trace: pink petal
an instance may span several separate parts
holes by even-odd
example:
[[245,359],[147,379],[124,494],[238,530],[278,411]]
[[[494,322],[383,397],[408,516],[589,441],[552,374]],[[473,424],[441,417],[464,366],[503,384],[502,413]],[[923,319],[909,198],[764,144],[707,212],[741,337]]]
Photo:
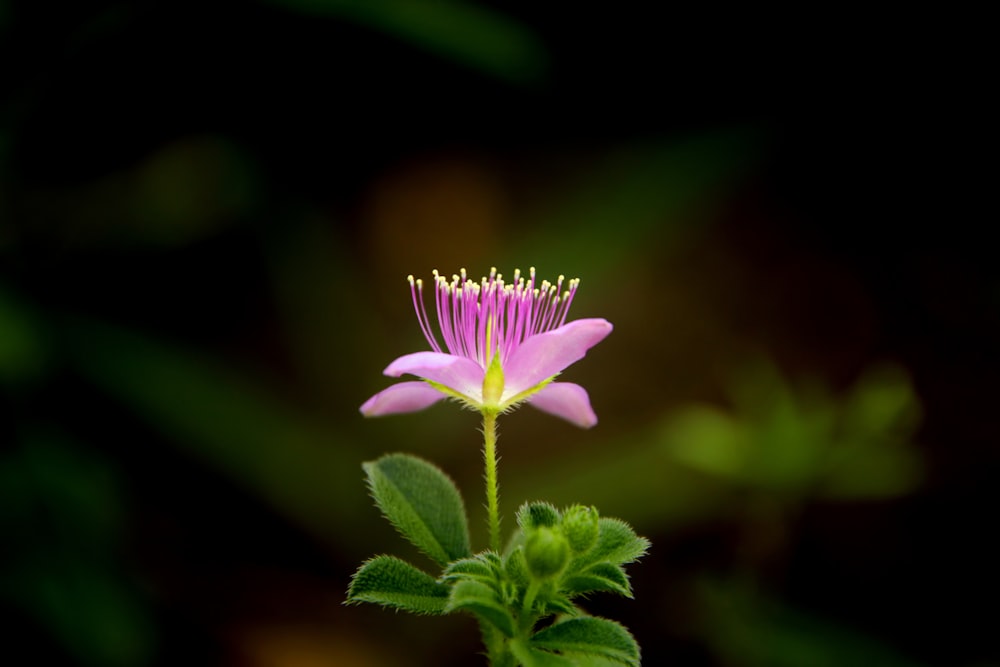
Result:
[[360,408],[361,413],[366,416],[377,416],[418,411],[424,409],[446,397],[446,395],[423,381],[408,381],[393,385],[371,397]]
[[606,337],[612,330],[612,325],[606,320],[599,318],[593,318],[573,321],[551,331],[531,337],[524,342],[504,364],[505,384],[504,401],[554,376],[584,356],[588,350]]
[[564,419],[583,428],[590,428],[597,424],[597,418],[591,406],[588,394],[584,388],[574,383],[568,383],[552,382],[528,399],[529,403],[540,410]]
[[482,403],[482,387],[485,371],[475,362],[467,358],[449,354],[433,352],[419,352],[402,356],[391,363],[384,371],[385,376],[398,377],[404,374],[411,374],[440,384],[478,403]]

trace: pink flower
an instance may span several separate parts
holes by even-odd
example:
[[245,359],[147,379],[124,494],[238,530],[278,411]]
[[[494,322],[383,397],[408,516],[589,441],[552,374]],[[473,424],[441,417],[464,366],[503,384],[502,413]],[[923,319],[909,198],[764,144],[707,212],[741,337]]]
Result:
[[523,402],[587,429],[598,422],[585,389],[577,384],[554,381],[555,377],[608,335],[613,327],[606,319],[594,318],[564,322],[579,282],[571,279],[563,292],[564,276],[554,285],[545,280],[536,288],[533,267],[526,281],[517,270],[510,285],[494,269],[478,283],[468,279],[464,269],[450,281],[434,272],[436,314],[444,348],[438,343],[423,302],[422,281],[409,276],[414,307],[423,332],[432,350],[407,354],[396,359],[383,372],[388,376],[414,375],[422,380],[397,383],[371,397],[360,409],[365,416],[377,416],[421,410],[449,396],[478,411],[500,413],[511,409]]

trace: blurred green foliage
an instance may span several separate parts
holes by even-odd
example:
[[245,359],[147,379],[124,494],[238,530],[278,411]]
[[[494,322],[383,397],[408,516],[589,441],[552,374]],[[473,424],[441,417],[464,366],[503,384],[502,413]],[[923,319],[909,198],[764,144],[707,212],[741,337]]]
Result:
[[96,667],[123,667],[146,664],[154,652],[155,631],[126,568],[121,547],[125,503],[115,467],[96,453],[45,426],[42,430],[26,431],[18,444],[0,454],[0,529],[5,543],[0,561],[0,593],[48,631],[69,655],[81,664]]
[[[560,477],[545,484],[549,499],[561,503],[588,501],[633,520],[643,530],[665,525],[678,526],[744,510],[747,491],[790,511],[809,501],[860,501],[893,498],[913,491],[922,479],[922,456],[912,441],[922,410],[908,378],[897,366],[872,367],[846,394],[838,395],[814,380],[808,388],[794,390],[769,362],[757,362],[739,371],[730,386],[731,408],[698,403],[664,411],[658,422],[606,441],[572,465],[564,466]],[[520,476],[508,484],[509,493],[519,499],[544,483],[545,471]]]
[[[718,313],[770,295],[734,288],[747,275],[728,271],[735,255],[761,274],[773,269],[765,236],[810,263],[808,243],[757,227],[747,194],[769,149],[767,134],[741,126],[679,131],[616,126],[612,138],[592,138],[587,124],[560,147],[549,124],[513,150],[475,99],[441,124],[472,115],[481,143],[436,129],[455,144],[429,147],[420,122],[409,129],[414,143],[386,149],[412,120],[405,105],[426,102],[417,95],[364,126],[321,109],[322,129],[301,114],[319,98],[298,97],[282,87],[334,90],[337,109],[363,106],[383,80],[341,90],[340,73],[360,69],[385,38],[430,55],[424,74],[458,64],[457,91],[487,79],[535,120],[531,96],[567,67],[529,23],[482,4],[448,1],[268,0],[225,12],[262,11],[265,23],[284,17],[351,27],[376,46],[343,63],[288,62],[237,13],[232,24],[279,73],[241,71],[250,49],[204,67],[211,84],[188,90],[198,70],[176,72],[147,53],[133,71],[111,76],[148,34],[127,34],[145,15],[140,11],[79,9],[82,25],[28,35],[54,71],[34,72],[0,110],[0,384],[5,429],[0,454],[1,600],[81,665],[156,665],[163,632],[154,616],[162,602],[137,583],[148,564],[128,551],[140,513],[127,482],[148,482],[115,457],[118,445],[140,452],[171,447],[191,472],[207,468],[262,503],[245,509],[256,531],[266,507],[320,545],[329,570],[295,589],[308,558],[292,552],[282,564],[289,597],[273,605],[253,552],[215,576],[232,577],[249,568],[247,598],[211,601],[225,609],[209,630],[220,643],[237,642],[232,626],[302,621],[270,618],[259,608],[294,608],[339,641],[325,656],[360,655],[357,664],[397,664],[383,632],[398,620],[337,609],[356,557],[392,543],[364,495],[360,463],[395,449],[433,458],[458,480],[480,531],[477,421],[447,404],[416,416],[361,423],[356,406],[389,381],[378,374],[390,359],[421,346],[404,280],[407,273],[534,266],[584,279],[574,313],[612,318],[616,333],[566,378],[587,385],[603,423],[586,434],[531,417],[529,408],[504,419],[500,502],[509,510],[528,500],[595,505],[653,536],[652,557],[635,570],[649,585],[673,575],[659,545],[688,547],[689,531],[741,531],[765,542],[765,558],[734,557],[733,573],[699,562],[692,605],[661,588],[659,600],[637,588],[643,624],[634,626],[647,653],[677,637],[668,623],[688,614],[713,664],[735,667],[911,664],[880,641],[848,627],[843,617],[791,605],[758,570],[791,556],[799,522],[809,507],[904,503],[933,471],[916,441],[923,408],[907,370],[872,364],[871,349],[845,341],[856,369],[846,387],[829,381],[838,351],[795,339],[800,348],[816,347],[789,367],[767,359],[747,365],[746,343],[782,358],[789,340]],[[370,210],[394,193],[392,175],[448,158],[458,174],[483,172],[495,178],[440,180],[441,200],[430,199],[418,178],[414,197],[440,217],[439,227],[423,227],[403,215],[383,224]],[[208,25],[206,44],[230,44],[194,10],[177,10],[167,28]],[[6,39],[29,13],[15,3],[0,0],[0,34]],[[460,216],[481,197],[501,204],[475,228]],[[196,112],[216,86],[239,101],[201,117]],[[323,136],[315,163],[299,165],[290,143],[306,143]],[[603,92],[589,85],[602,73],[585,69],[588,98],[570,111],[583,117]],[[678,61],[642,83],[653,91],[688,66]],[[400,633],[435,647],[429,626],[400,624]],[[198,522],[198,514],[166,498],[181,524]],[[902,546],[882,544],[880,558],[908,557]],[[153,54],[168,63],[190,46],[183,33],[176,51]],[[145,127],[148,135],[113,127],[121,117]],[[182,571],[172,581],[200,589],[198,576]],[[597,33],[586,47],[612,61]],[[202,509],[220,498],[202,492],[191,504]],[[75,411],[86,412],[91,430],[76,428]],[[823,270],[790,276],[806,285]],[[240,75],[254,83],[240,98]],[[121,445],[139,429],[149,437]],[[54,110],[40,104],[55,89]],[[710,304],[713,290],[732,293]],[[683,609],[661,620],[660,609]],[[176,494],[188,492],[180,474]]]
[[71,360],[94,384],[109,392],[193,457],[200,459],[232,476],[321,539],[339,542],[344,527],[359,521],[364,499],[352,488],[360,475],[350,449],[338,446],[345,436],[290,406],[253,379],[190,351],[104,324],[77,320],[64,326]]
[[45,362],[45,348],[42,342],[43,330],[34,320],[29,309],[10,293],[0,283],[0,382],[13,387],[30,380],[41,373]]
[[273,4],[304,13],[349,20],[373,29],[379,30],[405,43],[409,43],[503,80],[520,84],[536,82],[547,74],[548,58],[543,44],[531,31],[508,16],[480,4],[450,0],[435,0],[416,2],[409,0],[266,0]]
[[703,637],[714,648],[725,667],[839,667],[845,665],[877,665],[881,667],[917,667],[918,663],[911,661],[884,644],[849,629],[829,619],[817,617],[766,596],[745,582],[705,580],[699,583],[699,612]]
[[662,442],[680,463],[733,483],[770,492],[780,497],[799,500],[811,494],[821,498],[856,500],[893,497],[911,492],[921,480],[921,461],[912,440],[919,422],[920,406],[906,374],[899,367],[885,366],[869,369],[843,397],[835,397],[821,384],[795,391],[770,364],[759,364],[739,374],[731,386],[733,413],[709,406],[694,406],[680,410],[665,423]]
[[760,138],[746,130],[726,130],[674,139],[617,147],[564,186],[548,192],[545,202],[522,223],[524,232],[508,242],[503,256],[493,261],[519,266],[528,263],[540,266],[557,266],[568,275],[587,277],[587,289],[600,289],[600,284],[615,285],[615,272],[642,254],[648,243],[664,249],[682,247],[686,234],[697,234],[698,227],[713,215],[725,192],[746,175],[758,153]]

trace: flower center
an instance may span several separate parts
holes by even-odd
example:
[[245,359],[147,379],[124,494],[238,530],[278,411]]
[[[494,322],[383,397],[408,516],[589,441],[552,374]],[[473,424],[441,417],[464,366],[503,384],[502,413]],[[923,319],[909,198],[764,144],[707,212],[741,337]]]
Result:
[[[449,281],[433,270],[437,323],[444,346],[450,354],[469,358],[487,369],[496,355],[502,365],[522,342],[533,336],[563,326],[579,282],[578,278],[567,281],[561,274],[555,284],[543,280],[536,288],[535,270],[532,266],[526,279],[519,270],[515,270],[512,283],[507,284],[495,268],[478,282],[469,279],[464,268]],[[444,352],[434,333],[423,299],[423,281],[409,275],[409,279],[414,306],[422,332],[434,352]]]

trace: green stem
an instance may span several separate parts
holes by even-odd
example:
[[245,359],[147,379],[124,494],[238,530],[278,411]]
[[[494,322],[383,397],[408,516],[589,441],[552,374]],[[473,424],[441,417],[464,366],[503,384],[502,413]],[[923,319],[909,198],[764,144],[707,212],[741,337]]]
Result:
[[479,622],[484,643],[486,646],[490,667],[515,667],[512,656],[507,646],[507,642],[504,636],[492,624],[480,618]]
[[496,411],[484,410],[483,416],[484,452],[488,517],[490,533],[490,547],[495,553],[500,553],[500,524],[498,504],[497,462],[496,449],[496,423],[497,415]]
[[541,588],[541,582],[532,577],[522,603],[521,617],[521,630],[529,630],[534,623],[535,618],[532,612],[532,608],[539,592]]

